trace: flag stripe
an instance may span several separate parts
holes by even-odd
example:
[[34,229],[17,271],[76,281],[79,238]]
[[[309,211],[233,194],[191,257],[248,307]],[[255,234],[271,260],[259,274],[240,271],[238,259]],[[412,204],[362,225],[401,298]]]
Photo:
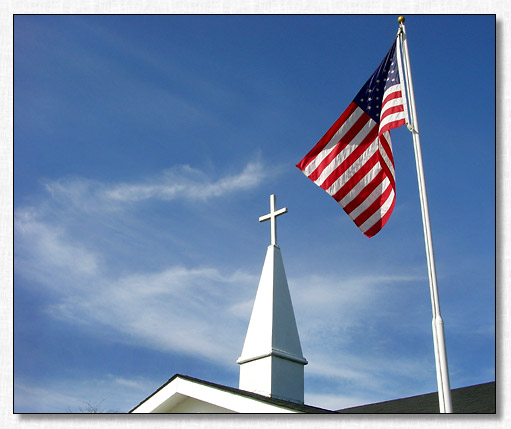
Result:
[[383,123],[395,122],[397,120],[402,119],[402,112],[404,112],[403,107],[402,105],[398,105],[396,106],[388,106],[385,111],[382,111],[381,120],[380,125],[383,121]]
[[379,164],[376,164],[364,178],[361,182],[354,187],[340,202],[341,205],[347,213],[351,213],[364,202],[382,181],[384,177],[384,174]]
[[382,107],[380,123],[380,134],[386,131],[390,131],[391,129],[396,128],[405,124],[405,114],[402,93],[400,84],[397,84],[388,88],[384,94],[384,100],[382,104]]
[[381,158],[380,159],[380,163],[382,168],[391,182],[392,185],[395,189],[395,179],[394,162],[392,152],[389,131],[380,136],[380,145],[379,149]]
[[[374,213],[375,209],[370,209],[374,201],[380,198],[382,191],[389,183],[388,179],[384,175],[383,170],[379,169],[379,174],[370,182],[370,186],[366,186],[363,192],[359,194],[350,206],[343,207],[347,214],[355,221],[360,216],[368,210],[370,210],[366,216],[366,218]],[[355,222],[358,227],[363,222]]]
[[357,143],[350,145],[348,150],[341,154],[340,159],[336,159],[329,167],[330,174],[323,180],[319,186],[326,190],[332,195],[337,191],[333,189],[329,190],[336,182],[338,190],[349,177],[352,171],[356,171],[363,162],[372,156],[376,149],[375,146],[371,145],[371,141],[374,141],[377,134],[377,130],[374,126],[367,135],[361,133],[357,136],[361,139],[357,139]]
[[384,207],[383,206],[379,216],[375,223],[369,228],[362,232],[368,237],[372,237],[380,231],[384,227],[391,215],[394,208],[395,202],[395,197],[393,194],[386,203]]
[[386,201],[387,199],[393,191],[387,178],[385,178],[375,190],[371,194],[365,202],[364,206],[367,206],[359,215],[358,212],[356,218],[352,213],[351,216],[356,225],[360,227],[368,222],[371,227],[375,223],[370,220],[379,213],[383,206],[382,201]]
[[343,176],[340,177],[329,189],[330,195],[337,201],[339,201],[347,195],[354,186],[362,180],[362,179],[379,161],[379,156],[376,145],[371,145],[365,153],[354,163],[350,167]]
[[374,125],[368,124],[368,116],[363,111],[362,114],[345,133],[338,143],[321,162],[318,166],[308,177],[320,186],[324,181],[332,172],[333,161],[343,152],[341,158],[345,158],[348,156],[355,156],[351,154],[358,149],[359,144],[361,144],[367,133],[371,131]]

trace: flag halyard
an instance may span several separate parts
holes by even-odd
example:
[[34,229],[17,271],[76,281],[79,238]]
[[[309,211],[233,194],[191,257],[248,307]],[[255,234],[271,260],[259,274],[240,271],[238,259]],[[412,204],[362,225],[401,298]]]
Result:
[[302,172],[337,201],[358,227],[366,236],[371,237],[380,231],[388,220],[395,206],[395,179],[390,130],[405,124],[406,116],[405,108],[406,102],[401,83],[396,55],[396,42],[394,42],[382,62],[343,113],[308,154],[296,165]]

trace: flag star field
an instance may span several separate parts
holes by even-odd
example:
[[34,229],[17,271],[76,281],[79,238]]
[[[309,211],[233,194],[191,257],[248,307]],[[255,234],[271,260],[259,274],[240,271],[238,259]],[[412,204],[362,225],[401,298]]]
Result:
[[[287,215],[278,218],[278,236],[304,357],[309,362],[305,369],[305,404],[337,409],[437,391],[431,320],[431,301],[412,135],[405,125],[400,81],[382,81],[386,71],[373,75],[393,45],[399,26],[395,15],[14,15],[14,146],[14,412],[19,413],[77,413],[87,404],[98,405],[102,411],[127,412],[177,373],[238,388],[238,364],[266,251],[271,239],[269,222],[258,222],[268,211],[269,195],[276,194],[276,208],[287,207]],[[495,380],[495,19],[493,15],[408,15],[406,27],[417,110],[451,386],[456,388]],[[385,67],[393,77],[397,71],[390,52]]]

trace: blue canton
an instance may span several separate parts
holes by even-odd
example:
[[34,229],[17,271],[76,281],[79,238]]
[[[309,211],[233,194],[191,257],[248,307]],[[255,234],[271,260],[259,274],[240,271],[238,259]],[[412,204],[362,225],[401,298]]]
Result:
[[380,114],[382,107],[383,94],[387,88],[400,82],[399,77],[398,67],[395,50],[396,48],[396,42],[394,42],[387,54],[376,70],[356,96],[353,101],[371,117],[375,122],[380,123]]

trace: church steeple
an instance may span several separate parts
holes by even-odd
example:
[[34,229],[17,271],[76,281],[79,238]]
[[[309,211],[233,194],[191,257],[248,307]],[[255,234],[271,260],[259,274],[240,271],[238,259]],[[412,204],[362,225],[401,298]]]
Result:
[[280,249],[276,242],[276,217],[287,212],[286,208],[275,210],[275,195],[270,195],[270,213],[260,217],[259,221],[271,220],[271,244],[268,246],[250,321],[241,356],[237,362],[240,366],[240,377],[239,388],[268,396],[300,403],[304,402],[304,366],[307,362],[302,353],[297,327]]

